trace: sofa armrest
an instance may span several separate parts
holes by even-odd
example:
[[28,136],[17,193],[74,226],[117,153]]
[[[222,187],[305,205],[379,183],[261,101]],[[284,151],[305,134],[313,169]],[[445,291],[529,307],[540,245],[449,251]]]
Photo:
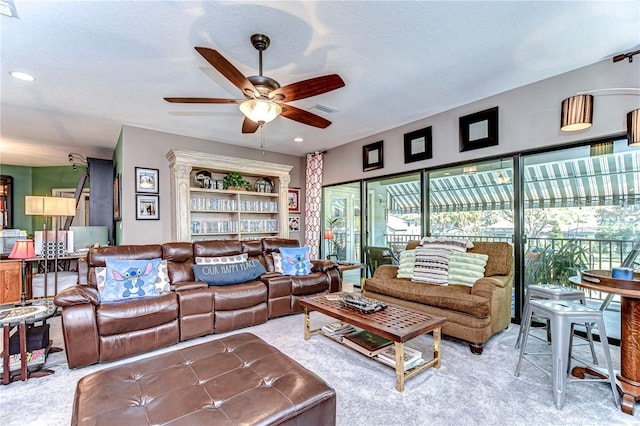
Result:
[[178,292],[182,291],[186,291],[196,289],[207,288],[208,284],[204,282],[198,281],[185,281],[170,285],[171,290]]
[[394,265],[381,265],[375,270],[372,278],[383,279],[392,279],[397,277],[398,266]]
[[311,272],[326,272],[333,269],[338,269],[338,265],[334,261],[328,260],[312,260],[311,263],[312,265]]
[[96,306],[100,304],[100,300],[98,290],[88,285],[77,285],[68,288],[55,295],[54,302],[57,306],[62,307],[85,304],[91,304]]

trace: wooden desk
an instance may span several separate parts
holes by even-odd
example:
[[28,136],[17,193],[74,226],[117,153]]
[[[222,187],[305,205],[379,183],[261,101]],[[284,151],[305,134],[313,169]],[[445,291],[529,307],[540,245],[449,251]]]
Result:
[[[621,295],[621,343],[620,347],[621,363],[621,369],[620,374],[616,376],[616,383],[618,390],[622,395],[621,408],[623,412],[633,415],[635,403],[640,399],[640,289],[623,288],[586,281],[579,276],[569,277],[570,282],[580,287],[608,293]],[[640,274],[636,273],[633,280],[640,280]]]

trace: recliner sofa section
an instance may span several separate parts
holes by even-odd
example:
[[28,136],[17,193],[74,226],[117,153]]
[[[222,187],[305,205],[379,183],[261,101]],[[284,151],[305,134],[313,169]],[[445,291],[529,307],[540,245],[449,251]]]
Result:
[[[78,263],[79,284],[60,293],[54,298],[56,305],[62,308],[62,326],[68,364],[72,368],[118,359],[150,351],[196,337],[238,329],[264,323],[270,318],[302,312],[299,302],[302,298],[338,291],[340,279],[336,264],[332,261],[312,260],[312,273],[304,276],[288,276],[274,271],[273,252],[282,247],[299,247],[298,240],[266,238],[253,241],[216,240],[190,243],[180,242],[146,245],[129,245],[95,248],[88,252],[86,260]],[[107,257],[130,260],[165,259],[172,291],[158,296],[137,298],[122,301],[101,303],[97,285],[96,267],[105,267]],[[268,272],[258,279],[224,286],[211,286],[195,279],[193,268],[195,257],[215,257],[242,254],[247,253],[249,260],[257,259]]]

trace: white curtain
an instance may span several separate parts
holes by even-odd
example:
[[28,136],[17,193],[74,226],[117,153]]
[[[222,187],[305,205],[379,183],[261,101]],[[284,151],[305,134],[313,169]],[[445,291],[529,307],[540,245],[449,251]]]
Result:
[[318,259],[319,255],[321,221],[320,211],[321,207],[322,187],[323,163],[324,153],[317,152],[307,154],[306,159],[305,213],[305,231],[304,244],[310,247],[310,259]]

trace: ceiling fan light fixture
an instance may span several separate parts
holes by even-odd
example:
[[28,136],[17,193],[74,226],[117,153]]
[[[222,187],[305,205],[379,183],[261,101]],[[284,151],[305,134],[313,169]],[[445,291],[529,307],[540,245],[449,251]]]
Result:
[[240,111],[250,120],[261,125],[272,121],[282,113],[282,107],[276,103],[269,100],[259,99],[250,99],[241,103],[239,107]]

